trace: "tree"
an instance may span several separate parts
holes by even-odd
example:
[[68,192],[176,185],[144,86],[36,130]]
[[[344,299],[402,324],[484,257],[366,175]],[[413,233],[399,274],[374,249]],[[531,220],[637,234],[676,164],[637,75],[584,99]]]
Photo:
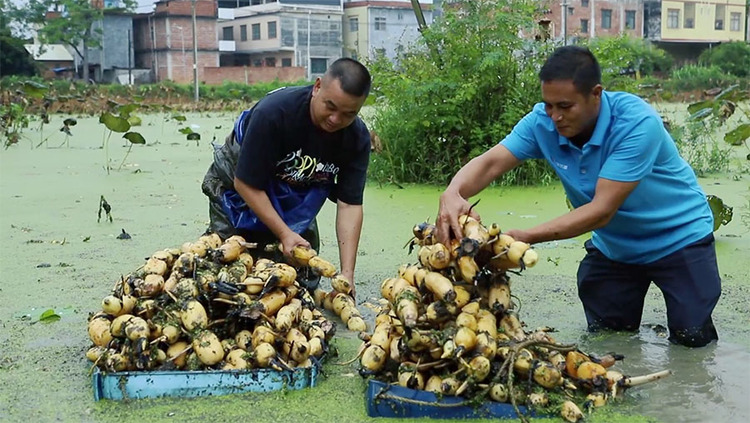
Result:
[[13,37],[9,29],[5,28],[0,28],[0,51],[3,51],[0,55],[0,77],[7,75],[23,75],[32,76],[37,74],[37,68],[31,56],[25,49],[23,40]]
[[[37,73],[36,65],[31,56],[24,48],[24,41],[18,38],[13,37],[5,17],[5,12],[4,7],[0,7],[3,12],[0,16],[0,53],[0,77],[7,75],[24,75],[31,76]],[[1,0],[0,6],[3,6]]]
[[[89,81],[88,49],[99,47],[101,43],[101,33],[92,29],[92,24],[102,19],[103,15],[102,2],[89,0],[56,0],[51,2],[44,0],[27,0],[27,5],[13,6],[11,14],[16,20],[30,26],[38,26],[38,38],[42,44],[49,44],[58,43],[70,46],[81,59],[83,70],[83,77],[84,81]],[[131,10],[135,5],[135,0],[121,0],[121,4],[125,10]]]
[[[464,164],[502,139],[539,98],[539,82],[536,73],[552,44],[529,41],[518,36],[519,31],[534,31],[536,27],[536,2],[527,0],[462,0],[452,2],[445,8],[443,16],[421,31],[422,35],[415,45],[405,46],[395,63],[383,56],[369,63],[374,82],[373,93],[379,103],[372,118],[371,126],[382,142],[383,151],[373,158],[369,175],[377,180],[394,182],[445,183]],[[511,174],[518,181],[541,182],[527,166],[521,175]]]

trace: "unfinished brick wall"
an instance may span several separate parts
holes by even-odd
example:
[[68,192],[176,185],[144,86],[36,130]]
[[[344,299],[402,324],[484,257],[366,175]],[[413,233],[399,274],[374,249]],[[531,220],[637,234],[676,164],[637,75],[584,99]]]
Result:
[[[155,14],[184,15],[191,16],[192,12],[192,0],[169,0],[165,1],[160,1],[156,3]],[[196,3],[196,16],[207,16],[216,17],[218,13],[218,4],[216,1],[206,0],[198,0]]]
[[[158,2],[154,13],[138,17],[134,22],[136,38],[135,43],[136,62],[138,66],[152,68],[155,81],[171,80],[178,83],[189,83],[193,81],[193,55],[194,51],[191,0],[174,0]],[[217,3],[213,1],[199,0],[196,4],[196,25],[198,77],[202,81],[205,67],[217,67],[219,63],[218,40],[216,29]]]
[[306,77],[306,72],[304,67],[259,67],[233,66],[231,67],[206,67],[203,72],[201,81],[209,85],[217,85],[221,84],[225,81],[230,81],[251,84],[259,82],[270,82],[276,79],[283,81],[290,82],[297,81]]

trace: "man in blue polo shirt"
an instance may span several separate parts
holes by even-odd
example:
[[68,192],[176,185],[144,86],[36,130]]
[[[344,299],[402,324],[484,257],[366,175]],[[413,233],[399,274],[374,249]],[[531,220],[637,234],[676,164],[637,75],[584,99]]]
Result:
[[458,216],[470,211],[468,200],[503,174],[527,159],[544,158],[555,169],[574,208],[571,212],[529,229],[506,231],[516,239],[530,243],[570,238],[592,231],[592,237],[585,244],[587,253],[578,270],[578,290],[590,331],[605,329],[636,331],[640,325],[645,296],[652,281],[662,291],[666,304],[670,341],[692,347],[703,346],[718,338],[711,316],[721,292],[713,235],[713,218],[705,197],[690,166],[683,160],[657,113],[639,97],[627,93],[603,91],[601,84],[601,72],[597,61],[588,49],[576,46],[565,46],[557,49],[547,60],[540,73],[543,101],[521,120],[504,140],[463,167],[454,177],[441,197],[437,223],[439,239],[446,241],[451,235],[462,236]]

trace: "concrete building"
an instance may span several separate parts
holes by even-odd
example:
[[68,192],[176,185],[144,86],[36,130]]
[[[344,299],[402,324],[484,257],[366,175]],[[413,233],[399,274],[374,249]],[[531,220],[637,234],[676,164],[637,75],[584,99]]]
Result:
[[88,56],[89,66],[93,73],[91,77],[94,81],[109,83],[114,82],[118,75],[127,74],[129,70],[135,67],[133,51],[133,19],[131,14],[120,12],[112,12],[105,9],[101,20],[95,21],[92,25],[92,31],[100,34],[100,42],[98,47],[88,49]]
[[[343,41],[344,55],[360,60],[367,59],[373,59],[377,55],[383,55],[394,61],[400,52],[407,46],[413,43],[420,35],[415,12],[410,1],[368,1],[348,1],[344,3],[343,30]],[[430,25],[433,19],[432,4],[421,4],[426,24]]]
[[[83,76],[83,59],[79,53],[85,56],[88,63],[89,79],[98,82],[110,83],[116,80],[117,73],[121,71],[127,74],[134,65],[134,60],[132,48],[132,15],[126,11],[122,0],[90,0],[91,7],[101,10],[101,16],[91,23],[91,32],[87,39],[85,52],[81,41],[75,48],[71,45],[63,44],[71,58],[72,75]],[[67,13],[63,4],[50,4],[45,16],[47,20],[58,19]],[[26,28],[34,40],[34,44],[40,44],[38,33],[35,28]],[[44,47],[55,52],[61,44],[51,44]],[[54,66],[59,70],[67,66]]]
[[218,34],[221,45],[221,66],[237,66],[250,67],[251,73],[261,70],[255,68],[287,68],[290,75],[299,73],[290,68],[303,68],[302,78],[313,79],[322,75],[330,63],[342,56],[342,19],[343,9],[339,0],[250,0],[250,5],[245,5],[247,1],[236,0],[220,1],[223,6],[241,5],[240,7],[222,8],[219,13]]
[[747,15],[746,0],[714,0],[707,2],[702,2],[675,0],[666,1],[658,0],[644,0],[645,14],[645,27],[644,36],[666,50],[679,60],[692,61],[706,48],[724,42],[745,40],[747,36]]

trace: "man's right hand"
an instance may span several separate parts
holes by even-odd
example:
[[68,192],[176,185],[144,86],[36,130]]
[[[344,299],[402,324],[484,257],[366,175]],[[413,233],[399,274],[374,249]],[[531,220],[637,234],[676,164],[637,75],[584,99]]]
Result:
[[293,248],[299,245],[309,248],[311,247],[310,243],[300,235],[291,230],[287,230],[279,239],[280,243],[281,241],[283,255],[287,257],[292,257],[292,252]]
[[458,221],[459,215],[468,214],[480,221],[479,215],[474,211],[470,209],[471,207],[468,201],[459,194],[457,190],[453,190],[449,186],[440,197],[438,214],[436,220],[437,240],[444,245],[449,245],[449,240],[453,238],[460,239],[463,237],[462,229]]

